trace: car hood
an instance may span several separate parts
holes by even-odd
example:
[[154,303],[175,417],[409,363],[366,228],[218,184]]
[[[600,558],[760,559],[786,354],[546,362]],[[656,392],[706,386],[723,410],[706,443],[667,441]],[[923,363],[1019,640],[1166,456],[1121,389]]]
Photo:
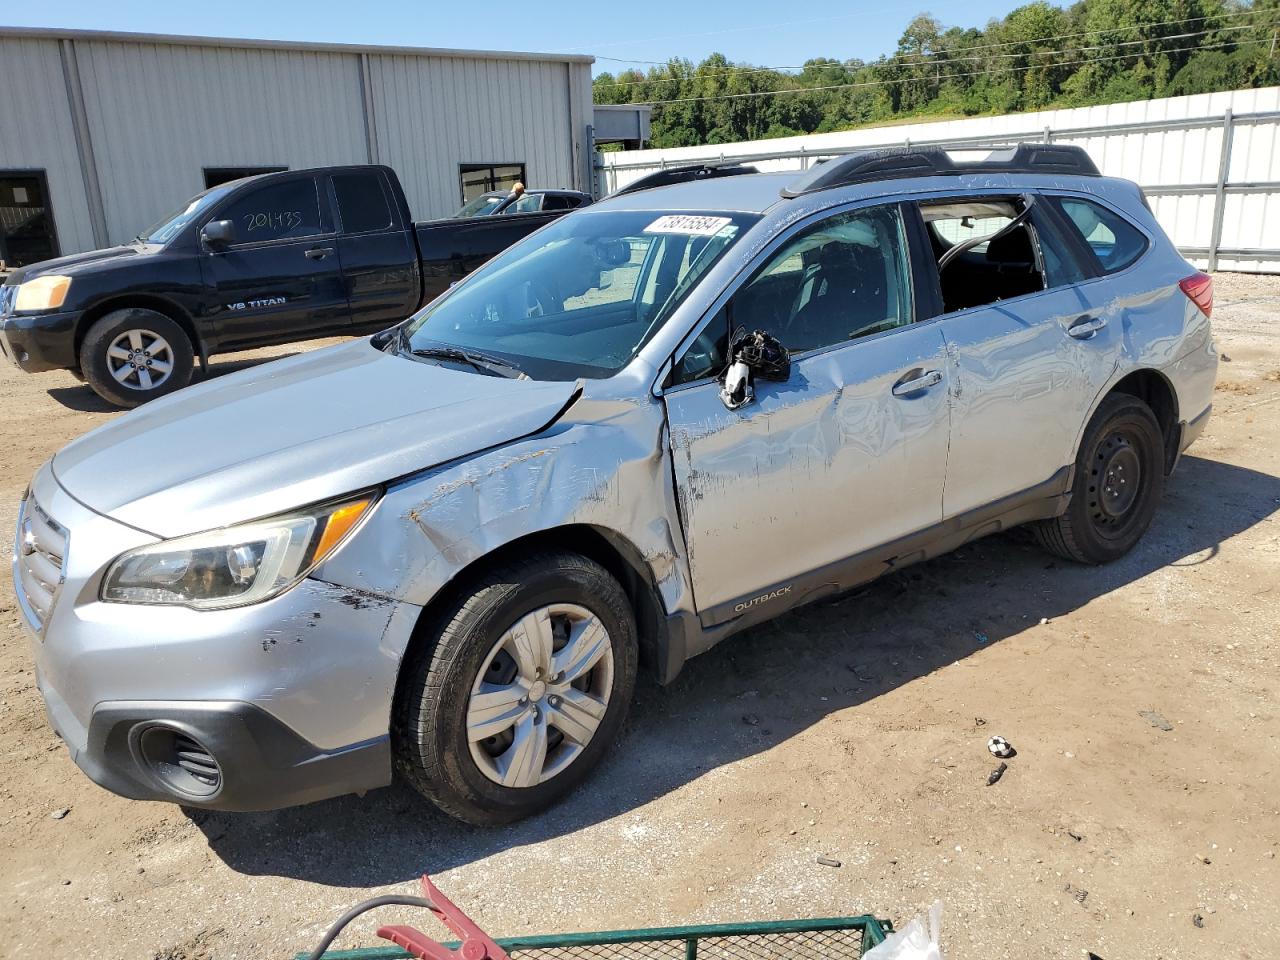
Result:
[[55,455],[51,469],[65,490],[89,508],[164,539],[265,516],[365,488],[540,431],[565,409],[577,389],[574,383],[505,379],[384,354],[365,339],[254,367],[159,399],[81,437]]
[[15,285],[42,275],[51,274],[65,274],[72,275],[105,266],[114,266],[115,262],[132,259],[159,249],[157,245],[123,245],[114,247],[65,256],[43,261],[15,270],[6,278],[5,283]]

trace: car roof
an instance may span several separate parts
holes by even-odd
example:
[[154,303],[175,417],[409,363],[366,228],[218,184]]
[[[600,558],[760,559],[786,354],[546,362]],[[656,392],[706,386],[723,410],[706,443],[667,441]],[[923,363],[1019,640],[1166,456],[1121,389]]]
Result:
[[719,210],[762,214],[781,201],[780,191],[797,176],[795,172],[751,174],[692,181],[648,189],[606,198],[592,206],[597,209],[631,210],[694,211]]
[[767,213],[782,201],[824,197],[828,202],[927,191],[944,184],[961,192],[1030,183],[1100,183],[1104,178],[1084,148],[1068,144],[1020,143],[1013,146],[984,146],[956,149],[935,146],[878,148],[849,151],[795,172],[767,174],[741,162],[704,163],[662,168],[623,186],[602,204],[615,210],[713,210]]

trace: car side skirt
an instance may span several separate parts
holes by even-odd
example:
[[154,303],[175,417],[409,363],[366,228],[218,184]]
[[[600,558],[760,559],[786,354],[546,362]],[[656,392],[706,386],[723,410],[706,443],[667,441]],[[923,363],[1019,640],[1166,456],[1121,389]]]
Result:
[[1040,484],[873,549],[827,565],[787,581],[702,611],[696,619],[685,617],[678,630],[686,658],[702,653],[732,634],[804,604],[857,587],[903,567],[944,554],[978,538],[997,533],[1028,522],[1060,515],[1069,503],[1074,467],[1067,465]]

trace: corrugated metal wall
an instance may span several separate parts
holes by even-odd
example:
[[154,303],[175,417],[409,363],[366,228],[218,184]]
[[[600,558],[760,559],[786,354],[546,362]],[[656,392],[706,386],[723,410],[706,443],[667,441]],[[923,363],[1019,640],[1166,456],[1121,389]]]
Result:
[[307,166],[367,162],[357,57],[327,53],[92,41],[74,43],[111,243],[124,242],[204,188],[203,168],[223,166]]
[[[590,175],[585,139],[591,108],[590,63],[569,59],[392,50],[182,41],[189,39],[64,34],[33,37],[12,29],[0,34],[0,168],[46,169],[62,253],[94,248],[94,191],[101,193],[101,242],[123,243],[204,188],[204,167],[293,167],[374,162],[390,164],[401,177],[414,217],[425,219],[450,215],[460,204],[460,163],[525,162],[530,185],[586,188]],[[83,97],[86,150],[94,161],[85,177],[77,148],[73,90]]]
[[573,145],[585,135],[586,117],[571,114],[571,64],[528,61],[471,60],[453,57],[370,55],[369,60],[379,159],[395,167],[416,210],[431,216],[446,216],[460,205],[459,163],[524,163],[530,186],[572,186],[581,178]]
[[[1206,264],[1214,226],[1215,188],[1222,158],[1224,115],[1229,108],[1236,116],[1280,111],[1280,88],[1272,87],[1081,108],[862,129],[844,132],[690,148],[615,152],[601,155],[606,190],[613,190],[665,165],[724,157],[767,157],[772,154],[807,154],[757,162],[761,170],[796,170],[816,157],[862,147],[985,139],[994,142],[1021,139],[1053,140],[1085,147],[1105,174],[1133,179],[1149,191],[1154,211],[1171,238],[1195,263]],[[1219,246],[1223,250],[1280,250],[1280,173],[1280,116],[1263,122],[1234,124]],[[1222,255],[1217,261],[1219,270],[1280,271],[1280,256],[1246,257]],[[1124,125],[1193,121],[1167,130],[1125,131]]]
[[0,39],[0,170],[45,170],[61,250],[67,252],[93,248],[92,228],[59,49],[58,39]]

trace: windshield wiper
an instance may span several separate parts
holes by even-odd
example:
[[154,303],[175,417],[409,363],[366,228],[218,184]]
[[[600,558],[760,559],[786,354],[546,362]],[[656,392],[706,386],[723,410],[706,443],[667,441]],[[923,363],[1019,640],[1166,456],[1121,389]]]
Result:
[[465,363],[480,371],[515,379],[529,379],[528,375],[513,364],[495,357],[455,347],[438,346],[417,348],[410,351],[413,356],[429,359],[453,360]]

